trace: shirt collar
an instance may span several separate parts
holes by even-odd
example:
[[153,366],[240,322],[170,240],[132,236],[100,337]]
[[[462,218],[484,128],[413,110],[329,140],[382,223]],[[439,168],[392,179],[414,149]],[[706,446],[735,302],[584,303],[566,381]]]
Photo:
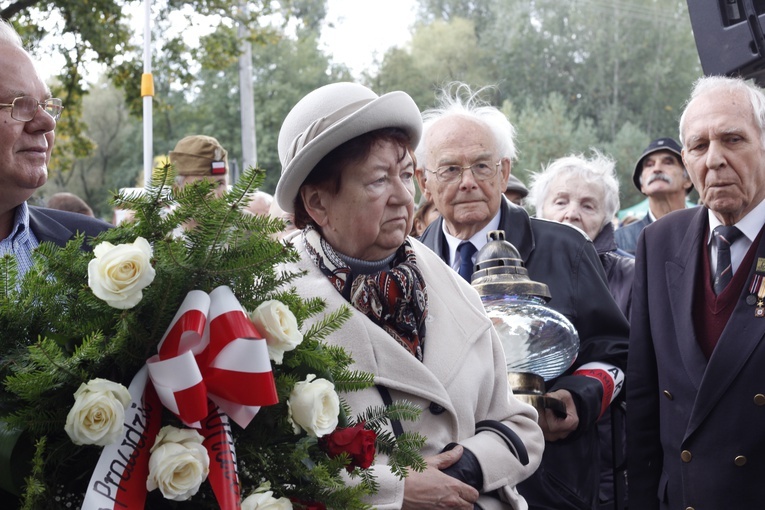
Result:
[[22,202],[16,209],[14,220],[10,234],[6,239],[12,240],[18,236],[25,236],[29,231],[30,225],[29,210],[26,202]]
[[[484,228],[477,232],[468,240],[479,250],[487,243],[487,234],[491,231],[499,229],[501,212],[499,208],[496,214]],[[447,232],[446,222],[445,219],[442,223],[442,230],[446,239],[448,247],[450,264],[454,263],[456,259],[456,254],[459,244],[465,240],[456,237]]]
[[651,222],[655,222],[657,219],[653,213],[652,212],[649,205],[648,210],[648,212],[647,213]]
[[[750,243],[754,241],[765,223],[765,200],[763,200],[743,218],[734,225],[746,236]],[[709,233],[708,232],[707,245],[711,242],[713,229],[722,224],[718,218],[714,215],[712,211],[708,209]]]

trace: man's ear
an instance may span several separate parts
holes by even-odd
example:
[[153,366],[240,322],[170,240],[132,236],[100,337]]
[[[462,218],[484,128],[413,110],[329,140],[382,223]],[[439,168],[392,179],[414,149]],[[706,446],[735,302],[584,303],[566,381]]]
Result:
[[690,175],[687,170],[687,169],[684,168],[683,174],[685,181],[683,184],[683,187],[686,191],[690,189],[693,185]]
[[426,171],[422,167],[418,167],[420,168],[415,169],[415,177],[417,181],[418,186],[422,196],[424,196],[426,200],[432,201],[432,196],[426,185],[427,177],[428,177]]
[[683,167],[683,175],[685,179],[685,183],[684,183],[683,187],[686,191],[690,189],[693,185],[692,180],[688,171],[688,166],[686,160],[686,152],[685,148],[681,148],[680,162]]
[[326,192],[317,186],[308,184],[310,185],[305,185],[300,188],[300,194],[306,211],[316,224],[321,227],[326,226],[328,214],[325,205]]
[[500,172],[502,176],[501,182],[503,187],[502,186],[502,190],[503,194],[507,186],[507,182],[511,173],[512,161],[508,157],[504,157],[500,159]]

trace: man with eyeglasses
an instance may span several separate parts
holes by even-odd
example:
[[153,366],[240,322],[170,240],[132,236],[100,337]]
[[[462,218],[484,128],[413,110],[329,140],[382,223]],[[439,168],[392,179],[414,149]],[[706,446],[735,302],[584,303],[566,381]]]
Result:
[[20,37],[10,24],[0,19],[0,121],[0,256],[9,253],[15,256],[20,276],[32,266],[31,253],[42,241],[51,241],[63,246],[78,231],[90,236],[110,227],[108,223],[82,215],[50,209],[31,207],[27,204],[28,198],[47,181],[47,168],[55,137],[54,130],[63,108],[61,99],[51,98],[50,90],[39,75],[29,55],[24,49]]
[[556,416],[549,408],[540,413],[539,420],[546,442],[542,464],[535,474],[517,487],[532,509],[580,510],[598,508],[599,450],[596,422],[609,408],[621,389],[626,361],[629,327],[627,321],[610,294],[602,267],[593,245],[582,232],[568,225],[529,217],[525,210],[507,200],[503,195],[515,155],[514,128],[501,111],[478,100],[481,90],[474,92],[467,85],[458,83],[443,91],[438,106],[423,113],[424,127],[421,141],[416,151],[418,166],[416,173],[420,186],[428,191],[442,216],[427,228],[420,240],[469,281],[476,253],[487,243],[487,232],[503,229],[507,240],[519,250],[531,279],[548,284],[552,297],[548,305],[565,315],[577,329],[580,339],[580,351],[575,363],[560,377],[546,382],[548,394],[566,403],[566,418]]

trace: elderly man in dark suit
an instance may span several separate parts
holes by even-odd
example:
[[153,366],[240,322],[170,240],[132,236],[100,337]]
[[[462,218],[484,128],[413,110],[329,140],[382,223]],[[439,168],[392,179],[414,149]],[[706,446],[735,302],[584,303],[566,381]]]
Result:
[[421,189],[427,188],[442,217],[430,224],[420,240],[468,280],[472,272],[475,253],[487,243],[487,231],[500,229],[520,252],[531,279],[548,284],[552,297],[550,306],[568,317],[577,329],[581,343],[579,355],[574,365],[561,376],[547,382],[549,394],[566,403],[566,418],[560,418],[546,408],[538,418],[546,440],[541,467],[517,488],[532,509],[580,510],[598,508],[599,448],[596,421],[606,411],[621,387],[628,339],[628,324],[609,292],[602,266],[591,242],[581,231],[568,225],[529,217],[525,210],[503,197],[515,152],[513,126],[498,108],[483,104],[467,85],[459,84],[453,92],[444,91],[439,108],[423,112],[424,132],[417,150],[418,168],[416,173]]
[[675,210],[686,208],[686,196],[693,188],[692,184],[681,158],[681,147],[674,139],[665,137],[653,140],[645,149],[635,165],[633,173],[633,183],[638,190],[648,197],[648,210],[645,216],[641,219],[617,229],[614,233],[614,238],[619,249],[631,254],[635,253],[638,237],[644,227],[656,220]]
[[739,79],[712,77],[699,79],[679,122],[684,162],[705,206],[677,211],[645,228],[638,243],[633,293],[631,342],[627,392],[628,415],[629,507],[642,510],[669,509],[719,509],[762,508],[765,497],[765,376],[765,240],[761,239],[765,220],[765,94],[757,86]]
[[47,167],[55,138],[54,129],[63,108],[61,100],[51,97],[49,89],[37,72],[29,55],[24,49],[18,34],[7,22],[0,22],[0,83],[0,255],[11,253],[16,257],[20,275],[31,267],[31,252],[44,240],[64,245],[78,230],[92,236],[110,226],[109,224],[78,214],[49,209],[29,207],[26,201],[47,179]]
[[[38,73],[18,34],[7,22],[0,20],[0,117],[0,256],[10,254],[15,257],[20,276],[32,266],[32,252],[41,242],[48,241],[63,245],[80,231],[91,237],[111,226],[107,223],[78,213],[28,206],[27,200],[47,179],[47,167],[55,138],[54,129],[63,108],[61,100],[51,97],[50,91]],[[0,488],[0,499],[7,508],[18,507],[17,497]],[[27,467],[14,465],[13,470],[23,470]],[[0,462],[7,465],[8,459],[2,458]]]

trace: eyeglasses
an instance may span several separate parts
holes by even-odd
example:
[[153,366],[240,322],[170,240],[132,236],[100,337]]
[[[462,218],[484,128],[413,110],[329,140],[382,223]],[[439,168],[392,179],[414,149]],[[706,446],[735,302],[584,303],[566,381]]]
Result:
[[472,173],[475,179],[480,181],[487,180],[495,176],[499,168],[500,161],[493,165],[487,162],[479,162],[468,166],[448,165],[438,167],[435,171],[425,169],[428,171],[435,174],[438,181],[446,183],[453,182],[461,180],[463,172],[469,169]]
[[16,120],[24,122],[30,121],[34,118],[41,106],[45,112],[57,121],[60,117],[63,109],[62,100],[57,98],[49,98],[42,102],[30,96],[16,97],[10,104],[4,104],[0,103],[0,108],[11,108],[11,117]]

